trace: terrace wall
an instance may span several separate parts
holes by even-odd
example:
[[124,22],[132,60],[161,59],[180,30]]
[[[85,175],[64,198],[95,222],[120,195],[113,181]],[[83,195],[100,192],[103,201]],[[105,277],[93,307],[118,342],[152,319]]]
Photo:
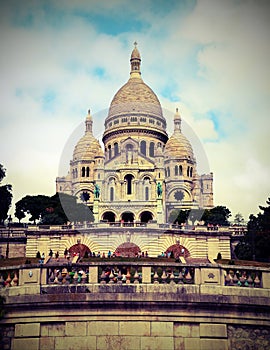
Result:
[[[166,263],[162,264],[110,262],[93,263],[87,265],[77,264],[70,266],[75,273],[72,280],[59,279],[60,275],[65,278],[65,269],[69,266],[27,266],[1,269],[1,273],[5,278],[5,283],[0,292],[6,297],[5,314],[0,323],[2,335],[2,348],[7,350],[68,349],[165,349],[201,350],[270,349],[270,273],[269,269],[211,265],[189,265]],[[104,280],[101,272],[108,268],[123,269],[123,264],[130,267],[131,275],[130,280],[123,281],[121,277]],[[77,271],[82,271],[80,283],[76,276]],[[135,278],[137,271],[141,271],[141,279]],[[156,278],[152,272],[162,270]],[[82,273],[87,270],[87,277]]]

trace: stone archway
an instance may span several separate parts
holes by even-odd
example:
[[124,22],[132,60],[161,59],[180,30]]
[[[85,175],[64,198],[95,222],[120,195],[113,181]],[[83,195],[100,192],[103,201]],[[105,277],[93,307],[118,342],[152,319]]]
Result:
[[146,223],[152,220],[153,220],[153,215],[152,213],[148,211],[145,211],[141,213],[140,216],[140,221],[144,223]]
[[181,256],[185,258],[189,257],[190,255],[189,251],[183,246],[179,244],[174,244],[167,249],[165,253],[168,254],[173,254],[173,257],[177,259]]
[[90,248],[85,245],[80,243],[77,243],[69,248],[69,252],[71,257],[75,256],[75,255],[79,254],[80,257],[83,257],[90,252]]
[[134,214],[131,212],[124,212],[123,214],[122,212],[121,219],[125,222],[134,222]]
[[136,257],[141,251],[141,250],[136,244],[128,242],[122,243],[124,244],[119,245],[115,251],[115,255],[117,256],[126,257]]
[[103,220],[106,221],[111,222],[115,222],[115,214],[113,212],[109,211],[107,213],[106,211],[103,215]]

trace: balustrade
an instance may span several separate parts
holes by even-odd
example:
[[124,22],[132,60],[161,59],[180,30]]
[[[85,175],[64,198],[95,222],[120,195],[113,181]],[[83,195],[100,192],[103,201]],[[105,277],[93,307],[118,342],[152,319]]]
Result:
[[69,267],[53,266],[55,267],[51,267],[47,268],[47,284],[83,284],[88,283],[88,272],[87,268],[83,267]]
[[[0,287],[12,287],[22,285],[26,283],[36,283],[44,285],[57,285],[98,284],[102,285],[125,284],[159,284],[163,285],[174,284],[210,284],[222,285],[226,287],[269,288],[270,284],[270,272],[268,268],[245,267],[241,266],[207,265],[186,264],[166,262],[134,262],[113,261],[115,259],[109,259],[105,261],[89,262],[72,264],[72,263],[62,265],[61,263],[27,266],[8,268],[10,267],[0,268]],[[35,277],[31,278],[34,270]],[[25,276],[29,276],[27,282]]]
[[18,286],[19,284],[19,270],[17,269],[11,269],[9,270],[4,270],[0,272],[0,286],[1,288],[6,287],[11,287]]
[[97,274],[91,280],[97,281],[100,284],[139,284],[146,280],[153,284],[194,284],[195,269],[194,267],[174,265],[170,266],[170,265],[165,266],[153,264],[150,266],[133,263],[127,264],[113,262],[107,263],[99,263],[97,269],[93,269],[96,265],[78,264],[74,264],[62,267],[58,265],[56,266],[45,267],[47,270],[47,284],[81,284],[90,283],[89,274]]
[[248,269],[240,268],[242,269],[233,268],[229,268],[224,271],[226,271],[225,280],[225,286],[229,286],[248,287],[253,287],[257,288],[262,287],[262,276],[261,271],[253,269]]

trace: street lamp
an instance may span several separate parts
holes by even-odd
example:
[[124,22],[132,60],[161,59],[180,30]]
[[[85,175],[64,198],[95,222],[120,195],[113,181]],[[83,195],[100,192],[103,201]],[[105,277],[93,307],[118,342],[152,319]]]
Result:
[[8,233],[7,240],[6,255],[6,259],[8,258],[9,254],[9,242],[10,238],[11,226],[12,219],[11,215],[9,215],[8,220]]

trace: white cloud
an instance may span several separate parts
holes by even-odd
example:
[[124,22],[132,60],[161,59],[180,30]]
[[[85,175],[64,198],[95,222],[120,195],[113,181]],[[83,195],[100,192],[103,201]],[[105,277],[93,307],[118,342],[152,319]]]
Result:
[[[177,6],[174,11],[153,12],[153,2],[139,3],[134,7],[125,5],[125,17],[143,22],[146,29],[142,32],[137,28],[114,35],[100,33],[94,24],[74,15],[74,8],[112,16],[125,2],[120,0],[112,3],[95,1],[87,2],[83,1],[77,2],[69,1],[54,3],[55,11],[60,10],[59,24],[51,24],[40,6],[31,2],[18,9],[17,17],[25,15],[30,9],[35,15],[35,27],[14,27],[9,20],[15,16],[15,7],[9,7],[1,17],[0,26],[1,54],[0,58],[1,124],[0,139],[1,161],[8,170],[8,180],[14,184],[15,198],[34,192],[49,193],[54,190],[54,182],[62,149],[69,136],[85,116],[88,107],[93,114],[108,107],[113,95],[129,78],[129,57],[134,39],[138,41],[142,57],[142,71],[144,80],[159,96],[164,107],[173,112],[178,106],[183,118],[204,142],[210,164],[210,170],[214,172],[216,204],[225,204],[235,212],[242,212],[246,217],[251,212],[257,213],[258,205],[263,203],[269,195],[269,187],[265,179],[270,171],[267,151],[269,147],[268,124],[270,82],[269,71],[270,52],[269,43],[269,2],[255,1],[198,1],[195,8],[182,13]],[[52,111],[44,109],[44,95],[51,90],[55,93],[55,105]],[[172,102],[160,94],[166,86],[173,89],[174,96],[179,97],[179,102]],[[95,122],[94,127],[99,135],[103,130],[103,118]],[[96,67],[104,69],[104,76],[100,77],[95,72]],[[216,121],[210,118],[208,111],[215,111]],[[169,120],[169,131],[172,131],[172,120]],[[250,167],[256,170],[249,172]]]

